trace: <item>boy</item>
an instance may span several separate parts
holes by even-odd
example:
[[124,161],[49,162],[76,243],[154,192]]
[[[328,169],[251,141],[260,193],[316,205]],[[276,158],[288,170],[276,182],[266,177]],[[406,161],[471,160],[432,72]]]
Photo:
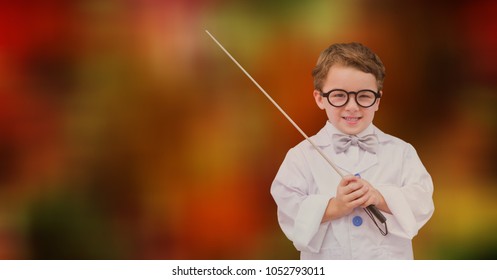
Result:
[[[322,52],[312,73],[314,80],[314,97],[318,107],[326,112],[328,120],[323,128],[311,138],[336,165],[349,175],[341,178],[306,140],[288,151],[271,187],[271,193],[278,207],[278,220],[283,231],[301,253],[301,259],[413,259],[412,239],[433,214],[434,208],[432,197],[433,185],[431,178],[411,145],[397,138],[384,133],[372,124],[375,112],[379,109],[385,70],[380,58],[368,48],[359,43],[333,44]],[[388,234],[384,236],[376,225],[363,209],[370,205],[375,205],[387,219]]]

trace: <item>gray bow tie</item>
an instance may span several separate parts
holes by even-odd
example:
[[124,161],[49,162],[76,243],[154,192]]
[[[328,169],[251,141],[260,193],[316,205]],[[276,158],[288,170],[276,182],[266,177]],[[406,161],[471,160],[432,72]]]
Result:
[[357,145],[364,150],[375,154],[377,149],[378,139],[375,134],[370,134],[360,138],[354,135],[333,134],[332,136],[334,148],[337,153],[343,152],[347,150],[351,145]]

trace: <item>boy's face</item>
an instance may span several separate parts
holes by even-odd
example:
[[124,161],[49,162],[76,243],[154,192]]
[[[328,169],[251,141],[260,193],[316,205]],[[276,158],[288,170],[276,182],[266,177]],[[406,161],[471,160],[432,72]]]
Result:
[[[356,102],[354,94],[350,94],[348,102],[343,107],[335,107],[330,104],[326,97],[322,97],[317,89],[313,93],[318,107],[326,111],[329,120],[334,126],[344,134],[355,135],[361,132],[369,126],[373,120],[375,112],[379,109],[380,98],[374,103],[371,107],[365,108],[359,106]],[[348,92],[352,91],[355,92],[366,89],[375,91],[379,90],[374,75],[366,73],[352,67],[337,65],[333,65],[330,69],[324,82],[321,90],[325,93],[333,89],[341,89]]]

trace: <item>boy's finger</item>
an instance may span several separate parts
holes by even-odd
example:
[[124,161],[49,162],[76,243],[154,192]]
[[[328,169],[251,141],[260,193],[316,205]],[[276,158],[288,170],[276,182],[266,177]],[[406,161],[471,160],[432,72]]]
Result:
[[348,176],[343,177],[339,184],[341,186],[346,186],[350,184],[352,182],[357,182],[358,180],[358,178],[354,176],[350,175],[346,175]]

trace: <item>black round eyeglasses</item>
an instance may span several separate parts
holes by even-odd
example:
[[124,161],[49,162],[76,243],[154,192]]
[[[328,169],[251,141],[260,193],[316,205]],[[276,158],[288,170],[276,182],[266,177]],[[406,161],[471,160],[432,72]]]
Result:
[[357,92],[351,91],[350,92],[340,89],[333,89],[325,93],[321,92],[320,91],[320,95],[327,98],[329,104],[335,107],[341,107],[348,103],[350,94],[354,94],[356,103],[363,108],[367,108],[373,106],[378,98],[381,98],[381,94],[372,90],[367,89],[358,91]]

